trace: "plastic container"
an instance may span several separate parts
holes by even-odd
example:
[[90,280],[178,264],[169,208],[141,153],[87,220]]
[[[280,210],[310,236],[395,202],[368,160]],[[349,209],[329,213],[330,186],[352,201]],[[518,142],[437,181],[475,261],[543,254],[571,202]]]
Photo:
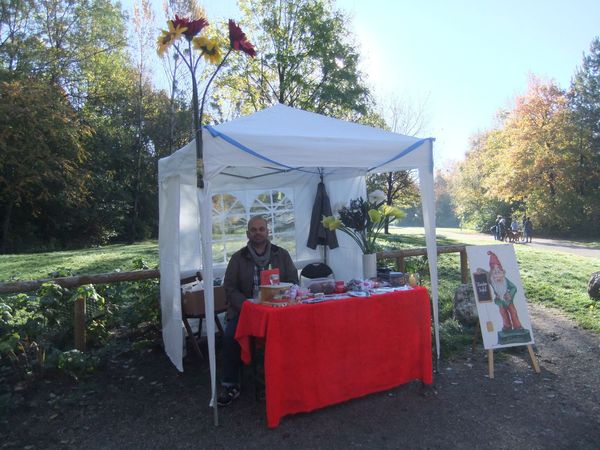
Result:
[[302,283],[302,287],[308,289],[312,293],[319,293],[330,294],[335,292],[336,287],[334,279],[330,278],[317,278],[313,279],[304,279]]
[[390,272],[389,275],[389,281],[390,285],[394,287],[403,286],[406,284],[405,274],[401,272]]

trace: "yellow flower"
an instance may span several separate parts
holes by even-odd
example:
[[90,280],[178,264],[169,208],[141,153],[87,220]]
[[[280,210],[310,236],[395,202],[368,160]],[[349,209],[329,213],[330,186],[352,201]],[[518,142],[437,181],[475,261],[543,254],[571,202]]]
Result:
[[168,31],[162,30],[160,35],[157,40],[158,49],[157,50],[159,56],[162,57],[171,45],[182,36],[185,31],[187,31],[187,27],[184,27],[179,25],[175,26],[172,20],[168,20],[167,22],[169,29]]
[[377,223],[381,221],[383,216],[381,212],[375,209],[372,209],[368,211],[368,214],[370,218],[373,223]]
[[213,39],[207,38],[203,36],[198,36],[192,40],[194,48],[202,51],[202,54],[206,60],[213,64],[218,64],[222,57],[221,50],[217,39]]
[[387,205],[382,205],[381,209],[384,216],[387,217],[392,217],[395,219],[400,219],[404,217],[404,213],[398,208],[390,205],[385,204]]
[[330,231],[333,231],[339,228],[342,224],[341,220],[336,218],[333,216],[326,216],[328,217],[323,217],[322,222],[323,226]]

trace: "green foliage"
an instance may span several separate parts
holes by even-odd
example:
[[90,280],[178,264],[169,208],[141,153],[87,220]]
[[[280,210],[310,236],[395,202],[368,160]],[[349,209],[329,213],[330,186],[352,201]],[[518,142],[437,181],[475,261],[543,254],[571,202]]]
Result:
[[597,91],[600,84],[600,39],[595,39],[592,44],[590,54],[584,57],[582,66],[576,73],[569,92],[562,91],[554,82],[531,77],[526,94],[516,97],[514,109],[501,113],[499,126],[475,137],[464,161],[457,166],[452,175],[453,201],[463,226],[474,226],[483,231],[489,228],[497,214],[527,216],[531,217],[537,233],[560,235],[594,236],[597,232],[597,224],[600,219],[600,155],[597,150],[600,143],[600,96]]
[[230,74],[220,79],[217,83],[221,90],[216,103],[227,101],[233,111],[245,113],[280,103],[339,118],[354,119],[369,115],[372,100],[358,68],[359,54],[348,30],[348,19],[339,11],[335,9],[332,0],[292,0],[284,2],[275,2],[268,0],[244,0],[239,3],[244,16],[244,28],[257,49],[259,56],[250,61],[240,58],[233,60]]
[[[594,225],[600,222],[600,153],[598,149],[600,145],[600,38],[596,37],[591,43],[589,54],[584,56],[581,67],[577,71],[572,80],[571,89],[569,93],[569,98],[577,133],[580,138],[574,143],[575,151],[579,158],[579,178],[577,187],[586,211],[585,212],[591,219],[589,224],[581,224],[585,227],[580,232],[590,234],[594,232]],[[586,228],[591,226],[591,230]]]
[[[472,335],[466,333],[466,331],[458,321],[452,318],[450,318],[441,322],[439,332],[440,336],[441,352],[444,356],[444,358],[450,358],[455,354],[459,353],[464,350],[465,346],[469,344],[472,339]],[[475,331],[473,330],[469,329],[470,334]]]
[[[96,369],[103,358],[102,354],[113,345],[117,336],[123,335],[123,330],[136,333],[138,329],[158,331],[160,317],[158,280],[143,280],[135,282],[124,282],[98,286],[84,285],[74,289],[66,289],[52,282],[45,283],[34,295],[22,294],[0,297],[0,365],[10,362],[15,378],[39,378],[47,368],[56,368],[76,378],[80,377]],[[73,345],[73,317],[75,301],[86,301],[86,342],[88,350],[85,354],[70,350]],[[148,268],[148,264],[141,258],[137,258],[128,269]]]
[[77,380],[83,376],[94,372],[100,361],[98,357],[94,355],[84,353],[78,350],[73,349],[68,351],[62,352],[58,358],[57,368],[70,375]]
[[[26,210],[32,224],[43,215],[48,223],[57,223],[53,219],[58,219],[63,212],[56,206],[72,207],[82,201],[87,194],[86,182],[88,175],[81,165],[87,156],[80,140],[87,134],[88,128],[81,124],[59,87],[40,79],[22,78],[9,81],[0,81],[0,152],[3,156],[0,160],[0,208],[2,212],[5,234],[1,236],[0,248],[8,248],[10,226],[19,223]],[[56,227],[64,227],[66,222],[58,220]]]
[[154,88],[140,67],[130,61],[126,49],[126,23],[117,3],[107,0],[58,0],[50,2],[18,1],[9,0],[2,3],[0,19],[0,151],[3,156],[0,160],[0,252],[31,250],[53,250],[151,238],[157,236],[157,161],[182,145],[189,138],[189,123],[183,104]]

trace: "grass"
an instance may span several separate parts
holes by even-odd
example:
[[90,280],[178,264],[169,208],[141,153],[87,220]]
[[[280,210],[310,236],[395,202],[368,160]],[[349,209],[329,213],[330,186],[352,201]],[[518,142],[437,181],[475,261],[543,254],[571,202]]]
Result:
[[129,270],[133,261],[143,259],[149,267],[158,267],[158,245],[156,241],[147,241],[130,245],[114,245],[80,250],[55,252],[11,255],[0,255],[0,280],[6,281],[43,279],[51,277],[53,273],[58,272],[67,276],[71,274],[76,275],[90,275],[115,271],[116,269]]
[[[587,292],[587,285],[591,274],[600,270],[600,258],[584,257],[559,251],[540,250],[526,245],[514,245],[527,301],[556,308],[562,311],[584,328],[600,334],[600,303],[591,299]],[[451,316],[453,292],[460,283],[459,255],[440,255],[438,262],[440,302],[440,316],[441,322]],[[459,244],[476,245],[491,245],[499,243],[492,238],[460,230],[461,236],[457,237],[457,229],[449,229],[439,228],[437,232],[437,245],[455,245]],[[394,235],[385,241],[390,247],[398,248],[425,247],[425,242],[422,229],[416,228],[406,229],[392,229]],[[578,240],[571,242],[580,244]]]
[[[542,304],[560,309],[584,328],[600,333],[600,303],[590,299],[587,293],[587,283],[592,272],[600,271],[600,258],[581,257],[563,252],[540,250],[524,245],[515,245],[521,275],[528,301]],[[158,266],[158,247],[155,240],[130,245],[114,245],[85,250],[15,255],[0,255],[0,280],[29,280],[47,278],[57,271],[66,274],[94,274],[113,271],[117,269],[129,270],[134,260],[142,259],[151,267]],[[440,303],[440,321],[451,319],[453,294],[460,283],[460,264],[458,254],[440,255],[438,262]],[[392,228],[393,235],[380,241],[384,247],[397,248],[424,247],[425,243],[422,228]],[[454,245],[458,244],[483,245],[497,243],[490,237],[482,237],[476,233],[460,230],[461,236],[456,235],[457,229],[438,228],[437,233],[437,245]]]

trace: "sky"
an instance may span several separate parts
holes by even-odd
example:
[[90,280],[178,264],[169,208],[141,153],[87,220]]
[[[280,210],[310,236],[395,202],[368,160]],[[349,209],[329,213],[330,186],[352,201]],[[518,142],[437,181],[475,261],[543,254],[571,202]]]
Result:
[[[360,68],[377,100],[395,98],[421,108],[426,118],[420,137],[435,137],[434,157],[437,168],[447,166],[452,162],[463,159],[472,135],[493,128],[498,109],[510,109],[516,96],[525,94],[530,75],[553,81],[566,90],[595,36],[600,37],[600,0],[336,0],[336,6],[350,16],[350,29],[362,58]],[[199,0],[204,7],[209,20],[227,18],[240,19],[241,15],[235,0]],[[154,0],[158,16],[162,17],[160,0]],[[124,7],[129,9],[133,0],[123,0]]]

